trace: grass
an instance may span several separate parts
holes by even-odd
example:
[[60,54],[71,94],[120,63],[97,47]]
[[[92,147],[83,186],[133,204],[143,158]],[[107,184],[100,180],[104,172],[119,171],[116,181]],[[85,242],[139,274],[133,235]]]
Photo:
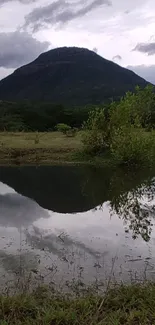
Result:
[[[78,132],[74,137],[68,137],[59,132],[32,132],[28,133],[24,132],[0,132],[0,165],[13,164],[62,164],[91,163],[98,163],[103,162],[103,158],[99,157],[93,158],[85,154],[84,155],[82,140],[82,132]],[[105,158],[105,163],[109,164],[109,157]]]
[[0,135],[0,164],[7,163],[43,163],[60,162],[60,161],[64,162],[68,161],[69,163],[72,159],[72,155],[76,152],[81,151],[82,147],[81,136],[79,134],[74,137],[67,137],[61,133],[57,132],[41,133],[36,132],[28,133],[22,132],[12,133],[6,132],[2,132]]
[[155,325],[155,284],[149,283],[145,285],[139,285],[121,286],[107,292],[105,296],[89,295],[82,297],[72,298],[68,296],[56,295],[50,292],[49,289],[39,288],[34,293],[10,297],[0,296],[0,325],[29,325],[27,324],[36,325],[105,325]]

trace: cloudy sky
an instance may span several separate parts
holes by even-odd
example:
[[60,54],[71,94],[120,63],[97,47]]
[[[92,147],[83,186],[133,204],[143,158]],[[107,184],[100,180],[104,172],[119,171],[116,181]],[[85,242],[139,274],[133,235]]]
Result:
[[86,47],[97,52],[98,54],[123,66],[128,67],[147,79],[155,83],[155,0],[132,0],[128,1],[122,0],[15,0],[0,0],[0,79],[13,72],[16,68],[33,60],[41,53],[50,49],[63,46],[73,46]]

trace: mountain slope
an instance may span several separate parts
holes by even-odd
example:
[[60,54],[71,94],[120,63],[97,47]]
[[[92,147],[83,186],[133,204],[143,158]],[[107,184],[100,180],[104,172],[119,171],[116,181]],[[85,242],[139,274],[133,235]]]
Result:
[[135,86],[139,85],[142,87],[146,86],[147,82],[133,72],[101,57],[92,51],[87,49],[72,47],[70,48],[65,47],[54,49],[42,54],[33,62],[18,69],[11,75],[0,81],[0,100],[22,100],[26,99],[30,100],[49,101],[56,103],[75,105],[79,105],[100,103],[109,98],[115,98],[121,96],[128,90],[134,90]]

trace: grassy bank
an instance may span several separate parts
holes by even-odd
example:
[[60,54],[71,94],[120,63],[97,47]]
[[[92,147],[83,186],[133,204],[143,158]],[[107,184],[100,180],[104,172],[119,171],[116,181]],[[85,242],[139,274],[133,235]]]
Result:
[[25,164],[37,164],[35,163],[43,164],[57,162],[55,163],[64,162],[71,162],[75,153],[82,150],[82,145],[80,133],[74,137],[67,137],[61,133],[57,132],[42,133],[34,132],[30,133],[20,132],[14,133],[4,132],[0,134],[0,164],[18,163]]
[[111,290],[102,297],[90,295],[80,298],[70,298],[54,295],[49,290],[41,289],[41,288],[32,294],[28,295],[25,294],[20,296],[7,297],[1,296],[0,299],[0,325],[29,325],[27,324],[35,325],[74,325],[78,324],[83,325],[130,325],[151,325],[155,324],[155,284],[148,284],[145,286],[132,285],[127,287],[122,286],[114,290]]
[[0,165],[15,164],[68,164],[85,163],[89,164],[96,163],[109,164],[109,157],[99,157],[93,158],[83,153],[82,132],[78,132],[74,137],[68,137],[59,132],[42,132],[32,132],[28,133],[24,132],[0,132]]

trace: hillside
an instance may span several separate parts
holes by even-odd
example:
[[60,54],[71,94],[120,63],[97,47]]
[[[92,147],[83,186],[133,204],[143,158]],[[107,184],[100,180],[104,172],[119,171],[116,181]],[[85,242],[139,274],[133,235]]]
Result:
[[127,90],[134,90],[135,85],[146,86],[147,82],[133,72],[101,57],[92,51],[82,48],[71,47],[71,48],[64,47],[60,48],[54,49],[42,54],[34,61],[18,69],[11,75],[0,81],[0,100],[30,100],[49,101],[55,103],[60,103],[70,105],[80,105],[101,103],[109,98],[115,98],[122,96]]

